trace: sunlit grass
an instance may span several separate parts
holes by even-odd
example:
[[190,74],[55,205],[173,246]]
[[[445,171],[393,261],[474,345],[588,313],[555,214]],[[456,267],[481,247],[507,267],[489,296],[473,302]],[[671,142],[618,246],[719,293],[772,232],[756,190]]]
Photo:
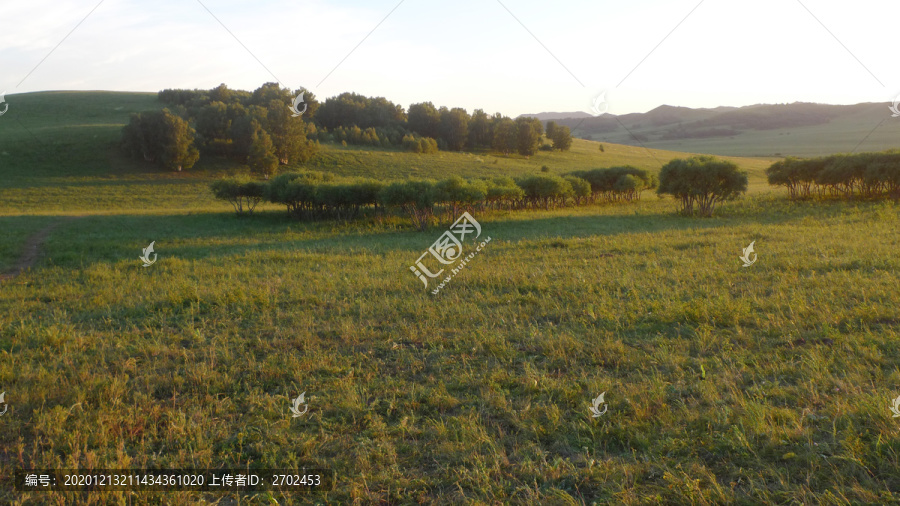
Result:
[[[895,202],[790,202],[763,182],[767,160],[737,160],[750,174],[750,196],[726,204],[714,219],[676,217],[674,201],[646,194],[640,203],[533,211],[475,213],[491,243],[435,297],[408,270],[447,224],[419,233],[399,218],[301,223],[288,219],[283,208],[266,204],[253,217],[239,218],[207,192],[208,181],[241,167],[215,159],[179,175],[121,158],[114,143],[129,110],[155,107],[152,96],[131,96],[120,106],[101,93],[56,116],[61,103],[34,94],[33,117],[0,123],[0,269],[13,265],[28,236],[67,215],[81,217],[53,230],[34,269],[0,285],[0,380],[9,406],[0,436],[3,477],[13,468],[111,468],[332,467],[339,477],[335,491],[315,496],[273,496],[280,503],[745,504],[849,504],[897,502],[900,491],[900,425],[887,408],[900,391],[898,260],[900,209]],[[433,156],[326,146],[313,169],[384,178],[507,175],[630,164],[654,170],[677,154],[577,141],[570,152],[525,157],[446,153]],[[3,503],[190,504],[206,502],[270,504],[269,498],[186,493],[22,494],[2,490]],[[310,413],[293,420],[287,408],[298,393],[306,392]],[[603,391],[609,410],[597,420],[589,416],[590,401]],[[137,256],[155,240],[158,262],[145,269]],[[744,269],[738,256],[755,240],[758,263]],[[12,96],[10,113],[27,111],[25,97]],[[51,151],[28,145],[42,131]]]
[[[104,467],[331,466],[338,472],[338,488],[319,499],[336,502],[558,502],[644,503],[821,502],[834,493],[852,502],[891,501],[898,488],[898,425],[887,409],[898,385],[898,208],[892,204],[795,204],[760,197],[727,205],[721,218],[698,220],[675,217],[668,201],[534,213],[496,213],[478,216],[492,243],[436,297],[427,292],[407,269],[440,231],[391,230],[374,223],[302,225],[283,220],[278,213],[243,220],[224,214],[88,216],[55,233],[46,247],[51,262],[3,287],[0,348],[12,359],[0,364],[0,377],[13,411],[1,440],[7,460],[30,467]],[[293,421],[287,411],[291,398],[306,390],[310,415]],[[157,240],[158,263],[145,269],[136,257],[149,240]],[[605,391],[610,410],[600,419],[589,418],[590,399]],[[756,240],[759,262],[745,269],[737,258],[750,240]],[[166,503],[193,503],[185,494],[166,497]]]

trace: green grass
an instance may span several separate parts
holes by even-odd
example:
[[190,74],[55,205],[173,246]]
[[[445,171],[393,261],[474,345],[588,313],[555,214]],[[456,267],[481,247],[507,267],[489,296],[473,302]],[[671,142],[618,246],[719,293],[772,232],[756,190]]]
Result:
[[[887,408],[900,391],[900,296],[898,292],[900,208],[895,202],[789,202],[759,183],[766,161],[749,161],[752,195],[726,205],[714,219],[676,217],[674,201],[647,195],[639,203],[537,212],[494,212],[475,215],[492,242],[435,297],[408,270],[444,227],[418,233],[400,220],[304,223],[287,220],[283,210],[270,206],[254,217],[236,218],[226,204],[207,200],[186,206],[189,190],[228,168],[209,166],[195,174],[171,175],[116,160],[94,168],[84,146],[81,161],[54,175],[45,167],[2,186],[0,260],[7,266],[28,235],[65,215],[84,215],[51,233],[38,266],[0,287],[0,380],[10,411],[1,419],[0,456],[6,477],[12,468],[179,468],[327,466],[337,472],[337,489],[314,497],[274,495],[278,503],[667,504],[882,504],[900,501],[900,423]],[[545,164],[562,173],[581,164],[601,166],[586,141],[569,153],[519,159],[443,153],[444,158],[337,148],[324,152],[336,172],[390,177],[529,172]],[[265,495],[124,493],[24,495],[0,489],[3,503],[192,504],[272,504]],[[641,149],[606,145],[606,155],[640,166]],[[289,417],[290,400],[304,390],[311,409],[302,419]],[[595,420],[587,412],[592,399],[603,391],[610,410]],[[759,260],[750,268],[741,268],[741,249],[755,239]],[[136,257],[154,239],[159,260],[146,269]]]

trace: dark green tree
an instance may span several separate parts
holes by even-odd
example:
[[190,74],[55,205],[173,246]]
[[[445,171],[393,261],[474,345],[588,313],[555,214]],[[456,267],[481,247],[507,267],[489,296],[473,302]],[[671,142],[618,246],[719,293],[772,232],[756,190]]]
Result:
[[548,138],[553,139],[555,131],[558,126],[554,121],[548,121],[546,125],[545,131]]
[[230,102],[232,98],[233,94],[231,90],[223,83],[218,86],[214,88],[209,91],[209,97],[211,102],[220,102],[226,104]]
[[245,163],[250,155],[250,151],[253,137],[262,128],[262,124],[266,122],[267,118],[267,110],[258,106],[251,106],[246,109],[241,108],[241,114],[235,117],[232,122],[229,135],[232,141],[231,148],[232,156],[240,162]]
[[441,113],[440,132],[440,136],[447,144],[449,150],[456,151],[461,151],[465,146],[468,134],[468,123],[469,117],[466,110],[461,108],[454,108],[450,110],[442,108]]
[[547,135],[552,141],[552,148],[562,151],[566,151],[570,149],[573,142],[569,126],[561,126],[553,124],[554,126],[552,134],[549,127],[553,122],[548,122],[548,129]]
[[199,151],[195,145],[195,130],[182,118],[173,114],[166,108],[161,111],[152,111],[133,114],[129,123],[123,129],[123,147],[133,156],[141,156],[144,160],[160,164],[165,168],[178,171],[193,167],[199,158]]
[[249,100],[249,104],[263,107],[267,107],[272,101],[278,101],[283,107],[287,107],[292,104],[295,97],[289,89],[281,87],[278,83],[271,82],[267,82],[252,92]]
[[490,148],[492,140],[491,135],[491,117],[486,114],[482,109],[476,109],[473,113],[468,123],[468,129],[467,148],[471,150]]
[[517,147],[517,124],[511,119],[507,117],[503,117],[494,121],[493,136],[491,146],[493,150],[505,153],[509,153],[515,151]]
[[278,101],[273,100],[268,106],[266,114],[266,120],[263,127],[271,137],[275,150],[275,154],[282,165],[298,162],[305,162],[312,158],[318,150],[318,145],[315,141],[308,139],[309,130],[306,122],[300,117],[294,117],[289,109]]
[[543,133],[543,126],[539,119],[527,117],[520,117],[516,119],[516,149],[519,154],[529,156],[534,154],[540,146]]
[[265,131],[260,128],[255,131],[251,139],[251,144],[248,164],[252,172],[261,174],[267,179],[274,174],[279,164],[279,160],[276,154],[275,147],[270,136]]
[[224,102],[214,101],[199,109],[194,121],[198,137],[198,142],[203,152],[218,155],[229,155],[231,142],[229,134],[232,122],[229,118],[228,107]]
[[410,105],[407,115],[407,123],[410,130],[424,137],[438,138],[441,121],[441,115],[431,102],[424,102]]

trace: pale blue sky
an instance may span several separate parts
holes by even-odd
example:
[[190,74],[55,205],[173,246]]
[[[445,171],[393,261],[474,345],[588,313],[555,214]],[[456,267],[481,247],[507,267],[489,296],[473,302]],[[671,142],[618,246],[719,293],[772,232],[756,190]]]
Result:
[[598,1],[460,0],[456,1],[406,0],[347,58],[348,53],[396,6],[399,0],[343,1],[265,0],[261,1],[201,0],[211,13],[195,0],[164,1],[106,0],[41,64],[37,64],[98,4],[98,0],[19,0],[0,3],[4,28],[0,31],[0,91],[14,93],[44,90],[107,90],[156,91],[163,88],[209,88],[224,82],[233,88],[252,89],[275,78],[290,88],[307,87],[321,99],[346,91],[385,97],[406,107],[420,101],[514,115],[529,112],[589,110],[593,95],[606,88],[610,113],[644,112],[662,104],[698,107],[803,101],[829,103],[888,102],[900,93],[900,67],[897,60],[895,26],[900,5],[886,0],[861,0],[850,3],[830,0],[690,0]]

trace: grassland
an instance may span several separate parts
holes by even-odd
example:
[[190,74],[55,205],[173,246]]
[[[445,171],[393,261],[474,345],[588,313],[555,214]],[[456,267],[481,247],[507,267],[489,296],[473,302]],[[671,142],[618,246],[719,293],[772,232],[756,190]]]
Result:
[[855,106],[826,123],[770,129],[748,129],[737,127],[740,131],[728,136],[659,140],[660,132],[672,126],[658,127],[651,119],[633,121],[625,118],[629,131],[621,130],[609,133],[590,133],[592,139],[614,143],[637,144],[632,135],[643,137],[642,144],[648,148],[706,153],[722,156],[778,157],[787,156],[810,157],[823,156],[839,152],[874,152],[896,147],[900,128],[900,122],[892,117],[887,103],[868,103]]
[[[12,468],[273,467],[328,466],[338,473],[335,491],[313,496],[130,493],[29,495],[0,490],[3,503],[188,504],[416,503],[529,504],[887,504],[900,500],[900,423],[887,408],[900,391],[899,204],[892,202],[788,202],[761,183],[766,160],[738,160],[751,173],[751,195],[726,205],[715,219],[690,219],[673,215],[675,203],[647,195],[639,204],[477,215],[491,244],[436,297],[425,291],[407,268],[442,231],[416,232],[398,220],[304,223],[288,221],[276,207],[244,220],[202,192],[206,181],[237,168],[209,162],[190,174],[168,174],[118,157],[113,145],[126,105],[81,127],[14,117],[54,148],[37,153],[25,148],[29,133],[2,117],[0,192],[0,262],[7,267],[29,234],[65,216],[82,216],[51,233],[38,266],[0,286],[0,381],[10,407],[0,432],[0,459],[5,477]],[[528,173],[548,164],[554,172],[623,162],[649,168],[676,155],[607,144],[604,153],[585,140],[568,153],[521,158],[452,154],[431,157],[384,151],[327,148],[317,166],[338,172],[383,177]],[[290,399],[305,390],[310,409],[304,418],[289,417]],[[587,411],[592,398],[605,391],[609,412],[594,420]],[[146,269],[136,257],[154,239],[160,260]],[[746,269],[736,257],[753,240],[760,260]],[[125,95],[136,107],[153,106],[151,98]]]

